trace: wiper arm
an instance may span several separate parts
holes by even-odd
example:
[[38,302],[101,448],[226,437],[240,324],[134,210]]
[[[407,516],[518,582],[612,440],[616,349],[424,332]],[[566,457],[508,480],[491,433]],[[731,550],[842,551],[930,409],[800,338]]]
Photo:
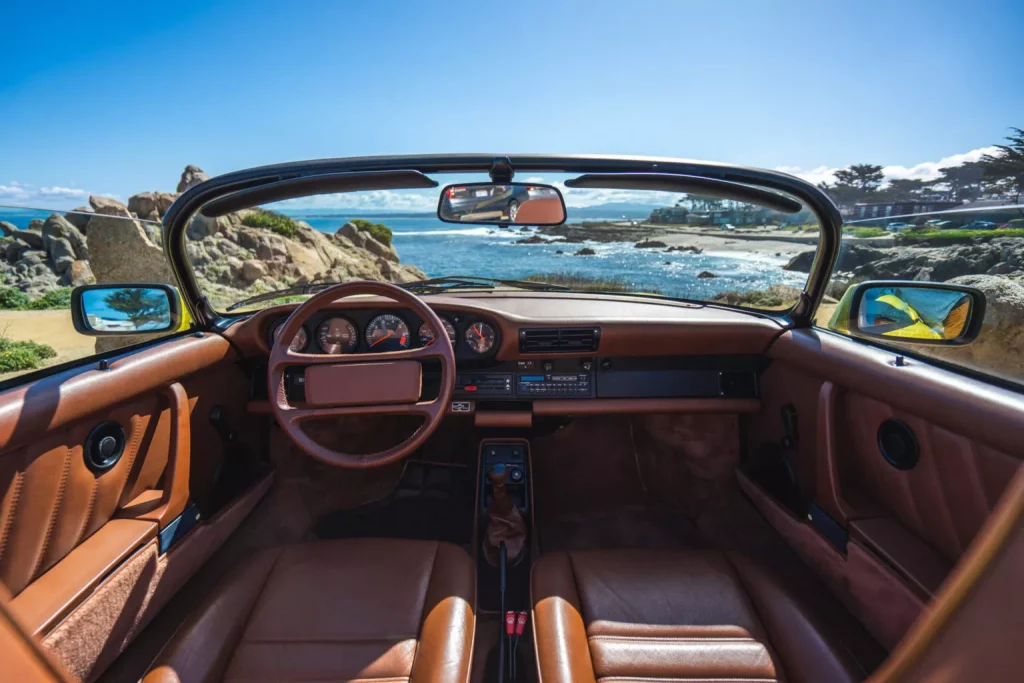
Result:
[[560,285],[520,280],[499,279],[476,276],[446,276],[397,285],[407,290],[431,293],[460,289],[477,289],[488,286],[504,286],[533,291],[571,291],[571,288]]
[[313,293],[334,285],[341,283],[338,282],[317,282],[268,292],[250,297],[232,304],[226,308],[226,313],[248,305],[287,296],[295,296]]

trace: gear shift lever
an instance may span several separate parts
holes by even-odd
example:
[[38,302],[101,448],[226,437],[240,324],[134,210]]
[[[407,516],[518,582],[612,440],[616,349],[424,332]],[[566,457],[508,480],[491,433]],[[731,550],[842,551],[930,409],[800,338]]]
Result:
[[498,565],[499,547],[503,542],[506,548],[508,564],[514,564],[522,554],[527,533],[524,520],[509,495],[506,487],[507,469],[504,464],[498,463],[487,474],[492,486],[493,499],[488,510],[488,522],[484,540],[484,548],[485,558],[493,565]]

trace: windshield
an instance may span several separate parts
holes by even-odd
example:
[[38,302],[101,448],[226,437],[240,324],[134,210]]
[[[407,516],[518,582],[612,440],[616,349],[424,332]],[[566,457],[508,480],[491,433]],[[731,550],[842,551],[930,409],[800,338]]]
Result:
[[[465,276],[556,285],[574,291],[652,295],[784,312],[796,303],[806,281],[819,238],[819,225],[811,212],[783,213],[739,201],[664,191],[567,189],[558,178],[529,177],[526,182],[551,182],[563,193],[567,209],[566,223],[558,226],[445,224],[436,217],[439,189],[371,191],[301,198],[236,212],[215,219],[197,215],[188,227],[187,253],[202,290],[218,310],[247,311],[306,297],[314,289],[305,285],[364,279],[406,283],[449,276]],[[472,284],[457,282],[458,290],[518,288],[512,282]]]

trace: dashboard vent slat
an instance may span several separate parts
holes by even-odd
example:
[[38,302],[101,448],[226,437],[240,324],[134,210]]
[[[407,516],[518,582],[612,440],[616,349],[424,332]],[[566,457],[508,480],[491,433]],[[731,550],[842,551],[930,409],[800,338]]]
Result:
[[519,334],[519,349],[521,353],[570,353],[593,352],[598,349],[600,334],[600,328],[543,328],[539,329],[520,329]]

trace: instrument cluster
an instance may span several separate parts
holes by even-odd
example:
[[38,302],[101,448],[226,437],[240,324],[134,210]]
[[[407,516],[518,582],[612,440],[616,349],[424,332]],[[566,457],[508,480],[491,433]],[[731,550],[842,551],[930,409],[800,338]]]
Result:
[[[436,341],[437,334],[431,325],[409,311],[401,309],[385,311],[355,310],[347,311],[325,311],[310,318],[293,338],[289,348],[295,352],[339,354],[388,352],[428,346]],[[496,325],[489,321],[455,312],[443,312],[438,314],[457,357],[485,357],[497,352],[499,333]],[[287,318],[281,318],[270,322],[268,343],[272,344],[277,340]]]

